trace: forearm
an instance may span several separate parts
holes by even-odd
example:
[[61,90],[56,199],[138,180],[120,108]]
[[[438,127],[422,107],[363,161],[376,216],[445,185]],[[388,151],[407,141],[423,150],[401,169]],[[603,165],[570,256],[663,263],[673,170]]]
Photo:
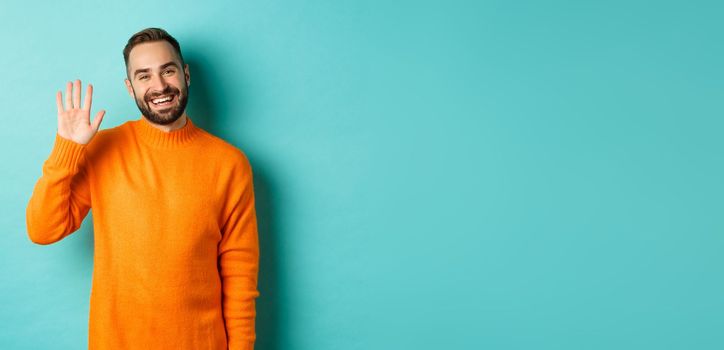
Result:
[[78,189],[85,184],[80,184],[77,179],[74,187],[74,179],[78,173],[80,164],[86,152],[85,146],[63,138],[56,134],[54,146],[49,157],[44,163],[42,175],[36,183],[26,210],[26,221],[29,238],[34,242],[40,244],[49,244],[57,241],[78,229],[90,208],[90,203],[72,187]]
[[257,286],[258,254],[254,248],[232,252],[227,252],[222,259],[223,309],[230,350],[244,349],[242,350],[252,349],[256,338],[255,327],[256,308],[255,301],[259,294]]

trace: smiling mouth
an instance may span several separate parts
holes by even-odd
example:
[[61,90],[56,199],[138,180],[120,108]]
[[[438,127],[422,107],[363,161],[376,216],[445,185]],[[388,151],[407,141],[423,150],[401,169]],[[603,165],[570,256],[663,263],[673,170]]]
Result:
[[176,95],[165,95],[167,96],[163,96],[152,99],[148,102],[156,107],[161,108],[170,106],[174,103],[176,99]]

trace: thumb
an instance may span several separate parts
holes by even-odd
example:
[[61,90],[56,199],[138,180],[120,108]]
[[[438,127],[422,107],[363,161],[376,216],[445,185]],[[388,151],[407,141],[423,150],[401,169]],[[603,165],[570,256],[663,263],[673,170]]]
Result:
[[105,110],[102,110],[98,112],[92,123],[92,126],[95,131],[98,131],[104,115],[105,114]]

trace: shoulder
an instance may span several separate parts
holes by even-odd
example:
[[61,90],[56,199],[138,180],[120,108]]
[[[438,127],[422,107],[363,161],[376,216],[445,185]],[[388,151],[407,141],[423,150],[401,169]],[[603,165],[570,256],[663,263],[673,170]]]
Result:
[[91,156],[114,149],[119,149],[122,144],[128,142],[131,130],[131,122],[128,121],[120,125],[113,127],[99,130],[88,145],[88,152]]
[[204,140],[203,144],[204,150],[210,157],[214,158],[225,167],[229,167],[246,171],[251,172],[251,164],[247,155],[243,150],[227,141],[202,129],[201,130],[201,136]]
[[203,131],[201,146],[203,147],[204,157],[206,161],[210,161],[214,170],[217,183],[223,186],[223,193],[228,194],[227,198],[237,198],[247,191],[252,185],[254,176],[251,164],[249,159],[244,151],[225,140],[206,131]]

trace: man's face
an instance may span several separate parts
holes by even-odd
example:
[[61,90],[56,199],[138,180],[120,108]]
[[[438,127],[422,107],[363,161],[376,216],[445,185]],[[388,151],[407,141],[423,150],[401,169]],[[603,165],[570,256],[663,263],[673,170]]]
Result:
[[158,41],[139,44],[131,50],[128,60],[128,77],[125,82],[130,95],[134,98],[139,109],[147,119],[156,124],[165,125],[171,124],[183,115],[186,107],[188,96],[188,87],[190,80],[188,65],[181,67],[181,63],[172,45],[165,41]]

